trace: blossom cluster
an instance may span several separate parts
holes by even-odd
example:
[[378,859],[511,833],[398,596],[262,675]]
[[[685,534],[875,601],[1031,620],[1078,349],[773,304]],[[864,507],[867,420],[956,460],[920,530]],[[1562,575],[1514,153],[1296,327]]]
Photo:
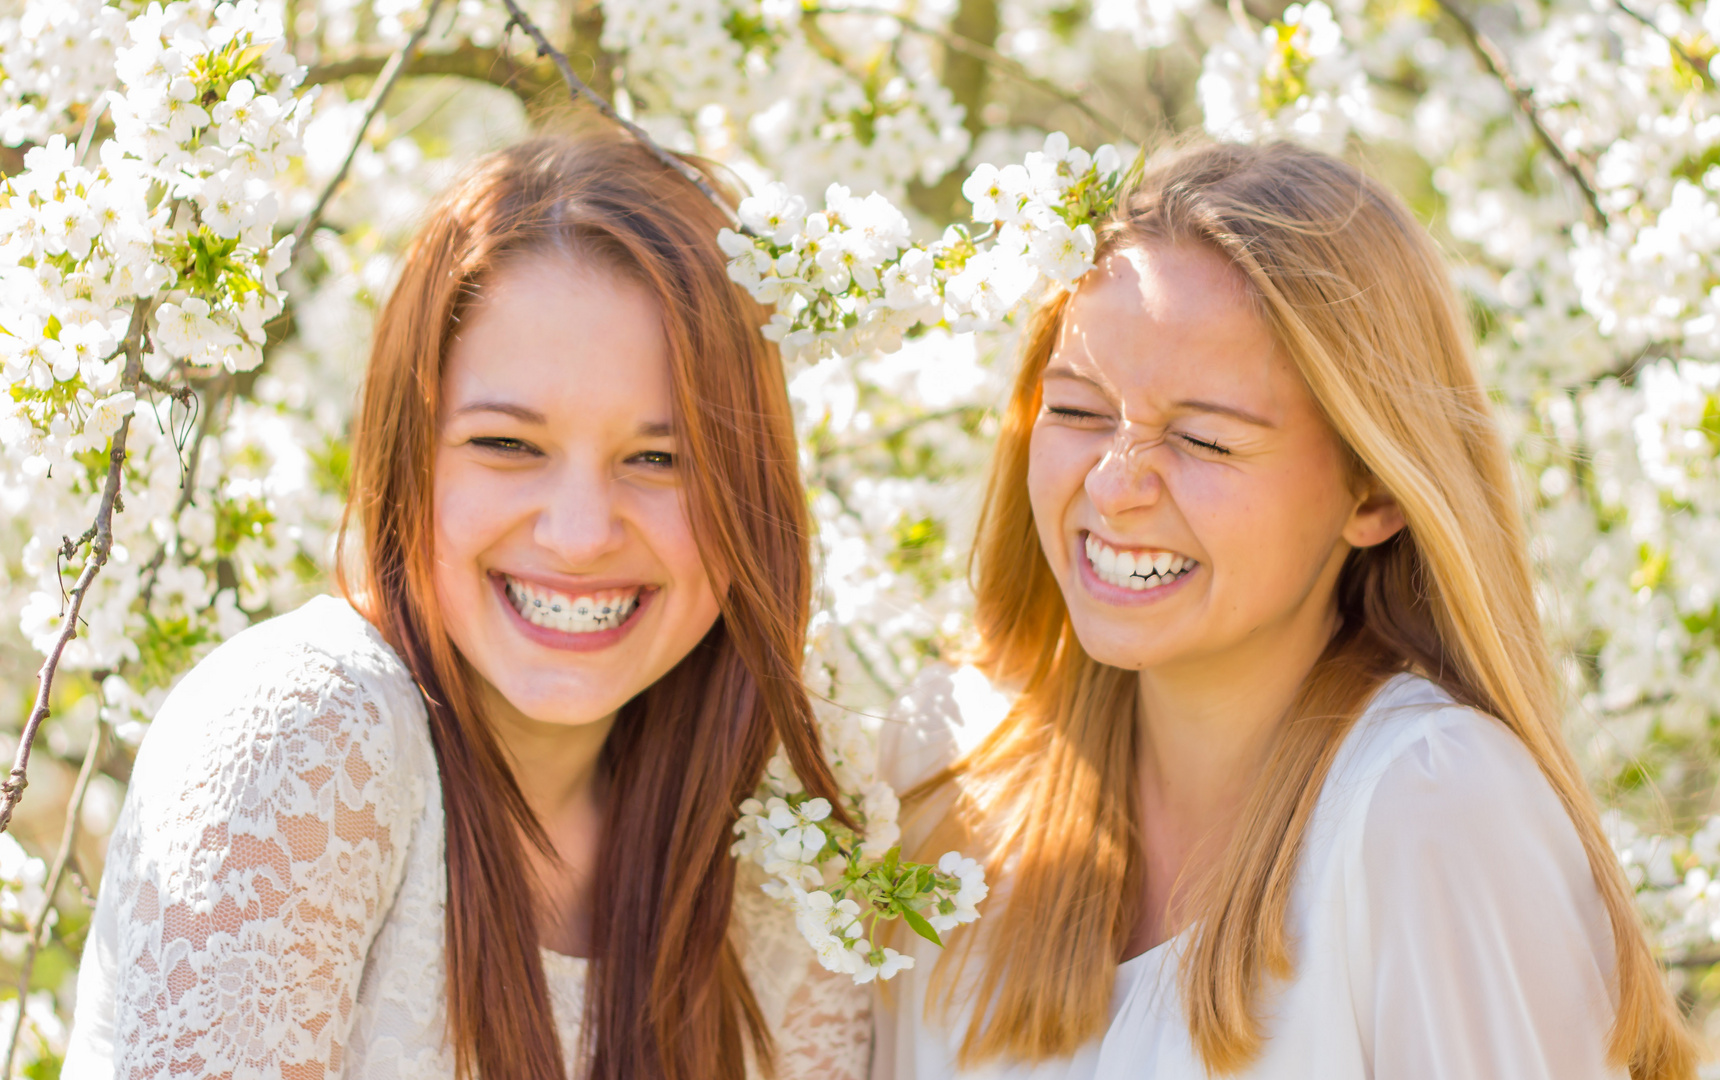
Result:
[[879,925],[900,917],[914,932],[941,946],[941,934],[979,918],[978,905],[989,891],[981,865],[950,851],[934,866],[903,860],[899,844],[898,799],[890,785],[874,776],[873,743],[853,713],[825,717],[824,738],[839,788],[858,833],[834,819],[830,801],[809,796],[780,750],[771,760],[758,792],[741,805],[733,853],[758,864],[770,878],[763,890],[792,909],[798,929],[828,971],[850,975],[858,984],[888,978],[914,965],[914,958],[876,940]]
[[907,217],[878,192],[861,199],[839,184],[826,190],[823,210],[809,212],[805,201],[779,184],[742,202],[738,213],[747,233],[724,229],[718,240],[731,259],[729,275],[759,301],[776,306],[765,335],[779,342],[787,359],[895,351],[910,330],[944,324],[959,332],[996,327],[1028,301],[1042,281],[1070,284],[1091,268],[1096,242],[1094,227],[1110,210],[1124,181],[1121,160],[1114,147],[1104,146],[1091,156],[1055,132],[1020,164],[976,167],[963,185],[975,224],[987,227],[977,238],[967,227],[951,226],[937,242],[913,244]]
[[1720,936],[1720,817],[1710,817],[1690,836],[1647,834],[1617,812],[1610,812],[1602,821],[1616,854],[1638,895],[1639,906],[1662,954],[1679,961],[1711,947]]
[[244,441],[254,404],[200,416],[210,384],[259,367],[270,321],[282,314],[290,238],[274,239],[279,211],[276,183],[297,150],[302,69],[285,50],[280,24],[253,1],[197,1],[148,6],[121,24],[122,42],[110,52],[118,87],[92,106],[108,112],[112,136],[73,142],[57,132],[25,154],[21,171],[0,181],[0,359],[3,486],[29,508],[34,528],[23,544],[18,566],[34,585],[19,614],[25,635],[44,651],[62,628],[66,573],[76,573],[89,550],[61,540],[86,534],[106,484],[109,444],[125,424],[129,429],[114,527],[113,572],[98,578],[82,610],[87,626],[67,652],[67,667],[112,671],[107,687],[116,716],[148,711],[143,693],[170,683],[199,645],[246,624],[239,602],[261,584],[243,549],[273,543],[271,512],[236,477],[298,448],[287,438],[273,452],[227,460],[205,441],[192,445],[192,431],[222,420],[221,440],[235,447]]
[[1345,39],[1330,7],[1320,0],[1290,5],[1278,21],[1256,30],[1246,26],[1234,27],[1222,43],[1207,51],[1198,85],[1207,130],[1219,138],[1292,138],[1329,151],[1339,151],[1353,126],[1366,126],[1372,112],[1367,75],[1359,57],[1345,47]]
[[607,6],[602,43],[640,75],[630,90],[655,103],[658,122],[674,115],[690,126],[688,148],[730,157],[736,149],[769,164],[769,172],[804,190],[839,181],[852,187],[872,186],[898,198],[911,182],[933,183],[961,161],[970,144],[963,111],[936,75],[934,57],[922,41],[906,39],[894,14],[913,10],[893,3],[815,10],[812,5],[777,0],[635,0]]
[[63,3],[30,5],[19,18],[0,20],[0,138],[0,142],[13,147],[26,141],[41,144],[61,128],[61,122],[72,110],[92,108],[112,79],[115,49],[125,43],[126,16],[121,8],[95,0],[69,0]]

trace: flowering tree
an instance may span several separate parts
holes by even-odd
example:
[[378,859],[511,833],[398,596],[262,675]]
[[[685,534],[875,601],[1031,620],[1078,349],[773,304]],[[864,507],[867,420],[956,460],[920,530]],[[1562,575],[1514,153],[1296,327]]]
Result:
[[472,156],[603,102],[660,144],[722,161],[756,193],[722,241],[739,282],[775,304],[819,530],[822,584],[807,664],[853,809],[880,827],[863,839],[841,833],[780,767],[745,814],[738,850],[772,873],[833,968],[889,974],[853,915],[882,898],[938,934],[970,919],[984,882],[963,859],[911,871],[888,853],[895,797],[872,779],[871,748],[855,718],[876,713],[965,628],[964,547],[1009,365],[1013,317],[1045,281],[1077,278],[1092,254],[1091,222],[1143,148],[1191,128],[1229,139],[1291,138],[1350,155],[1401,190],[1450,249],[1535,516],[1544,613],[1566,666],[1572,735],[1612,813],[1616,839],[1679,987],[1705,1002],[1720,949],[1720,825],[1710,821],[1720,697],[1720,376],[1720,3],[1431,0],[865,0],[180,0],[9,0],[0,18],[0,711],[16,764],[0,795],[0,960],[27,992],[8,1006],[6,1067],[53,1073],[102,850],[138,738],[173,680],[222,639],[323,589],[346,471],[346,423],[373,313],[420,206]]

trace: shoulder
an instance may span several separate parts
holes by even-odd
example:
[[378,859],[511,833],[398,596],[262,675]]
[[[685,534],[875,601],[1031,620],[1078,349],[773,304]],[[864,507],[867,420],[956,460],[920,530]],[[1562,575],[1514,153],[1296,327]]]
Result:
[[1457,704],[1428,680],[1402,675],[1383,688],[1357,724],[1339,782],[1353,785],[1357,797],[1349,814],[1349,855],[1370,895],[1369,907],[1377,918],[1397,922],[1393,912],[1417,911],[1424,920],[1435,907],[1443,917],[1469,925],[1513,925],[1538,919],[1572,929],[1572,940],[1611,945],[1604,910],[1580,837],[1566,807],[1523,742],[1498,719]]
[[1006,717],[1016,695],[994,685],[977,667],[934,663],[923,669],[893,706],[879,733],[879,774],[900,793],[930,777],[976,747]]
[[1551,785],[1522,741],[1498,719],[1457,703],[1439,687],[1424,678],[1402,674],[1382,687],[1359,719],[1334,768],[1340,783],[1352,785],[1367,796],[1357,808],[1364,811],[1367,833],[1371,838],[1449,846],[1491,836],[1540,832],[1577,842],[1575,828]]
[[244,630],[208,655],[176,685],[151,724],[139,753],[138,769],[142,777],[196,782],[195,774],[229,770],[212,757],[237,757],[289,769],[315,768],[314,761],[340,759],[350,769],[359,766],[349,753],[358,748],[369,770],[393,768],[400,753],[418,750],[416,742],[427,742],[422,703],[408,670],[374,628],[343,600],[320,596],[294,611]]
[[293,611],[252,626],[226,641],[195,667],[186,680],[208,681],[213,675],[223,676],[222,684],[243,692],[282,670],[309,672],[320,670],[339,673],[339,677],[379,687],[412,681],[404,664],[375,627],[343,599],[319,595]]

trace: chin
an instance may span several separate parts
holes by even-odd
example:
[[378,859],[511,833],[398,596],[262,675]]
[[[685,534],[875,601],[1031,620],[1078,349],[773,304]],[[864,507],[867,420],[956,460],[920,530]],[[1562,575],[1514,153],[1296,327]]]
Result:
[[1147,669],[1175,659],[1180,650],[1166,647],[1165,643],[1153,640],[1160,635],[1156,632],[1150,634],[1111,625],[1095,626],[1092,622],[1072,615],[1071,621],[1077,641],[1090,658],[1105,665],[1135,671]]
[[593,687],[557,685],[557,680],[522,680],[510,688],[506,679],[495,688],[501,697],[524,717],[534,722],[567,726],[581,726],[602,721],[613,715],[629,698],[620,694],[595,691]]

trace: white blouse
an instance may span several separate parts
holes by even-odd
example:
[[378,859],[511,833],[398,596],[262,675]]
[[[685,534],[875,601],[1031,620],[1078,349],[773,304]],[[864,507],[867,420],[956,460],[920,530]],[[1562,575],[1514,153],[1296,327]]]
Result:
[[[343,601],[325,597],[237,635],[194,668],[172,692],[145,737],[114,834],[79,977],[73,1032],[62,1075],[68,1080],[309,1075],[387,1080],[453,1077],[453,1057],[445,1038],[445,878],[442,793],[425,708],[410,673],[373,627]],[[860,1078],[866,1070],[869,1019],[863,990],[822,970],[787,915],[765,896],[743,866],[731,925],[744,966],[778,1047],[778,1077]],[[570,1077],[576,1075],[587,961],[545,951],[543,966]]]
[[[1349,734],[1323,786],[1305,842],[1289,914],[1296,967],[1293,979],[1270,987],[1259,1006],[1267,1035],[1261,1057],[1239,1077],[1279,1080],[1622,1080],[1627,1072],[1605,1065],[1605,1043],[1617,1003],[1611,985],[1614,952],[1610,924],[1574,826],[1524,746],[1496,720],[1459,706],[1429,680],[1402,674],[1384,685]],[[1108,1029],[1072,1057],[1035,1064],[993,1064],[964,1072],[954,1062],[972,1007],[951,1010],[948,1026],[926,1020],[924,979],[939,950],[915,939],[915,965],[875,1000],[877,1035],[872,1080],[1137,1080],[1207,1080],[1189,1037],[1176,981],[1179,937],[1117,966]],[[885,776],[903,790],[973,746],[1001,719],[1009,704],[974,668],[939,668],[921,678],[887,726],[881,751]]]

